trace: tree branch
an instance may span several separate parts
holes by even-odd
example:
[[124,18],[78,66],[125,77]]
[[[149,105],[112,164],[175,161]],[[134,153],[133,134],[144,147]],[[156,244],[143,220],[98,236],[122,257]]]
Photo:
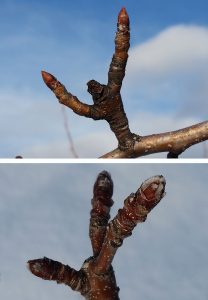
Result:
[[141,186],[134,195],[133,192],[124,202],[124,208],[119,210],[115,218],[107,225],[110,216],[109,212],[113,202],[111,198],[113,191],[113,182],[109,173],[103,170],[98,176],[94,184],[91,215],[90,222],[90,237],[94,255],[85,260],[80,270],[77,271],[70,267],[59,262],[47,258],[31,260],[27,261],[29,269],[34,275],[46,280],[53,280],[59,283],[64,283],[76,291],[80,292],[83,297],[87,300],[119,300],[119,288],[117,285],[113,268],[111,264],[118,247],[122,245],[123,239],[131,235],[134,228],[138,223],[145,221],[148,213],[157,205],[164,195],[165,187],[165,180],[163,176],[154,176],[143,182]]
[[122,245],[124,238],[125,238],[131,235],[134,228],[137,224],[146,220],[148,214],[160,201],[163,198],[165,189],[165,180],[163,176],[155,176],[145,181],[140,187],[134,195],[134,193],[130,194],[124,202],[124,207],[118,211],[118,213],[114,219],[109,223],[104,241],[99,256],[95,260],[93,264],[94,268],[94,272],[97,274],[102,274],[108,271],[110,267],[115,254],[118,248]]
[[115,41],[115,53],[113,56],[108,75],[108,85],[101,84],[95,80],[91,80],[87,83],[88,87],[88,91],[92,96],[94,104],[92,105],[88,105],[83,103],[70,93],[66,89],[63,84],[58,81],[54,76],[42,70],[42,77],[47,86],[51,89],[58,99],[60,103],[65,105],[73,110],[76,114],[97,120],[103,119],[107,121],[111,129],[114,133],[118,141],[118,148],[132,151],[135,141],[141,139],[138,135],[131,133],[129,126],[127,117],[125,113],[120,92],[122,81],[125,75],[125,69],[128,56],[129,42],[130,35],[129,32],[129,19],[125,8],[122,8],[118,16],[117,31]]
[[128,57],[128,52],[130,45],[129,41],[130,37],[129,18],[125,8],[122,8],[118,16],[117,30],[115,40],[115,51],[109,68],[107,85],[101,84],[95,80],[91,80],[87,83],[88,87],[88,91],[92,96],[94,104],[90,105],[84,103],[67,91],[63,84],[58,81],[54,76],[42,70],[42,77],[47,86],[54,92],[60,103],[65,105],[74,111],[76,114],[97,120],[103,119],[107,121],[111,129],[115,135],[118,141],[118,148],[102,156],[102,158],[123,158],[138,157],[154,153],[163,152],[168,152],[167,158],[176,158],[190,146],[208,139],[207,121],[187,128],[176,131],[146,136],[143,137],[130,131],[128,120],[123,105],[122,99],[120,93],[123,79],[125,75],[125,70]]
[[110,152],[102,156],[101,158],[134,158],[143,156],[155,153],[165,152],[169,152],[169,158],[174,157],[172,156],[177,156],[193,145],[199,143],[208,139],[208,121],[207,121],[188,127],[175,131],[167,132],[159,134],[155,134],[141,137],[140,141],[135,143],[133,151],[130,153],[129,151],[121,150],[117,148]]

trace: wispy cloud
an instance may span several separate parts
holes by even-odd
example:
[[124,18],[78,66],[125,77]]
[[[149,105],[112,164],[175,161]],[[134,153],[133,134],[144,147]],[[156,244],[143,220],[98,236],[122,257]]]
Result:
[[190,115],[203,118],[207,117],[208,105],[207,101],[208,91],[207,89],[208,83],[208,28],[194,25],[177,25],[167,28],[152,38],[139,45],[130,50],[130,56],[127,68],[127,85],[131,87],[130,94],[133,98],[142,99],[151,105],[154,110],[158,104],[161,111],[168,110],[181,115]]
[[165,29],[154,37],[140,45],[136,46],[130,50],[130,56],[128,64],[128,72],[132,74],[132,77],[136,73],[138,77],[143,77],[147,76],[156,78],[165,77],[169,74],[173,74],[176,72],[188,73],[197,71],[206,71],[206,64],[208,64],[208,27],[185,25],[177,25]]

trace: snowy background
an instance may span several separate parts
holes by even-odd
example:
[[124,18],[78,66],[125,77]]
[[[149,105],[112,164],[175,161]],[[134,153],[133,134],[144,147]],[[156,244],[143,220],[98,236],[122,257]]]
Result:
[[34,276],[27,270],[26,265],[27,260],[46,256],[79,269],[84,259],[91,255],[91,248],[88,236],[88,225],[92,187],[97,174],[104,169],[110,172],[114,181],[114,204],[111,215],[114,216],[119,208],[123,206],[123,201],[129,193],[135,192],[142,182],[150,176],[161,174],[165,176],[167,183],[166,188],[167,194],[161,202],[151,213],[146,222],[135,228],[132,236],[125,240],[123,245],[118,251],[113,263],[117,278],[117,282],[121,289],[120,294],[120,299],[171,300],[208,300],[207,280],[208,276],[208,261],[207,257],[208,241],[207,231],[208,225],[207,183],[208,173],[208,165],[194,164],[190,165],[186,164],[154,164],[149,165],[141,164],[67,164],[52,165],[42,164],[0,165],[0,299],[5,300],[55,300],[82,299],[77,293],[72,291],[66,286],[42,280]]
[[[0,134],[1,140],[0,157],[12,158],[19,154],[26,158],[63,157],[67,158],[72,157],[63,123],[61,108],[51,91],[44,85],[40,73],[42,69],[54,74],[71,92],[84,102],[91,104],[92,100],[87,91],[86,83],[92,78],[106,84],[108,70],[114,49],[114,37],[116,29],[117,16],[122,6],[126,7],[131,23],[131,46],[125,79],[123,83],[122,94],[124,104],[130,123],[131,130],[142,135],[162,132],[179,129],[207,119],[208,105],[208,21],[207,16],[208,0],[177,0],[173,1],[159,0],[117,0],[113,1],[79,0],[74,1],[58,0],[1,0],[0,19],[0,104]],[[95,121],[78,116],[68,109],[66,109],[68,123],[78,155],[82,157],[98,157],[117,146],[117,142],[106,121]],[[200,144],[185,152],[181,157],[205,157],[205,146]],[[154,157],[164,157],[166,154],[159,154]]]

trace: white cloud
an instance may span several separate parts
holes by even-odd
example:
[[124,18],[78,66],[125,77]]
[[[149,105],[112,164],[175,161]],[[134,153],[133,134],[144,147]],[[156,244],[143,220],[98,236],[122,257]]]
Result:
[[192,71],[198,68],[205,68],[204,64],[208,65],[208,28],[199,26],[189,25],[177,25],[168,28],[161,32],[156,36],[138,46],[136,46],[130,50],[130,55],[127,70],[133,74],[137,73],[141,76],[149,76],[153,75],[156,76],[167,75],[167,73],[177,72]]
[[168,111],[176,114],[199,117],[203,120],[207,118],[208,104],[207,98],[208,94],[208,27],[185,25],[175,25],[164,30],[149,40],[140,45],[133,47],[130,51],[129,61],[127,65],[126,82],[124,89],[124,95],[134,101],[134,109],[140,109],[141,105],[152,110]]

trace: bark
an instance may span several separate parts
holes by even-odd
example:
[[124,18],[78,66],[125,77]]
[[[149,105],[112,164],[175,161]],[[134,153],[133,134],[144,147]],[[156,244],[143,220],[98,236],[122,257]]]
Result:
[[140,141],[135,143],[133,151],[131,153],[127,151],[117,148],[110,152],[102,156],[101,158],[134,158],[156,153],[164,152],[168,152],[168,158],[178,158],[178,156],[188,148],[195,144],[208,140],[208,121],[206,121],[201,123],[185,128],[175,131],[162,133],[160,134],[155,134],[141,137]]
[[124,110],[123,104],[120,91],[125,74],[125,70],[128,57],[129,41],[130,37],[129,26],[129,18],[125,8],[122,8],[118,16],[117,30],[115,40],[115,52],[112,58],[108,74],[108,81],[107,85],[101,84],[95,80],[91,80],[87,83],[88,87],[88,91],[91,95],[94,103],[93,105],[89,105],[82,102],[75,96],[66,90],[65,86],[56,79],[52,74],[42,71],[42,76],[45,83],[52,91],[58,99],[60,103],[65,105],[74,111],[76,114],[97,120],[105,120],[108,122],[111,129],[114,133],[118,141],[118,147],[121,149],[125,149],[131,151],[133,148],[135,141],[141,139],[138,135],[131,133],[128,122],[128,119]]
[[85,299],[92,300],[119,300],[119,288],[117,285],[112,263],[114,257],[118,248],[122,245],[124,239],[132,234],[133,229],[137,224],[145,221],[149,212],[159,203],[165,193],[165,180],[163,176],[154,176],[145,181],[135,193],[130,194],[124,202],[124,207],[118,211],[118,213],[112,221],[108,223],[110,216],[110,209],[113,204],[112,196],[113,192],[113,182],[109,173],[103,170],[98,176],[95,182],[93,190],[92,209],[90,213],[90,220],[89,235],[92,243],[93,255],[85,260],[79,272],[69,266],[45,257],[28,261],[28,265],[29,269],[34,275],[46,280],[53,280],[59,283],[64,283],[72,289],[80,293]]

